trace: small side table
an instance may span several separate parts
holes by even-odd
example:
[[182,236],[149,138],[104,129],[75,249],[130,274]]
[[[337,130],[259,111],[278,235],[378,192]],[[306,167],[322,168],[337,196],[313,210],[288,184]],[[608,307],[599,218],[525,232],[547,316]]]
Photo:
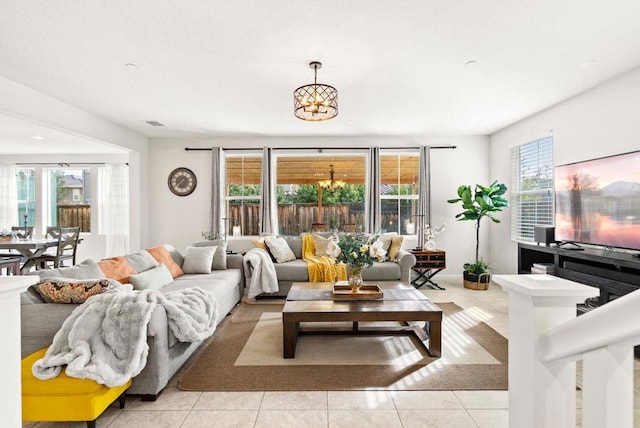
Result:
[[427,250],[419,250],[415,249],[410,252],[416,256],[416,264],[412,267],[412,271],[418,275],[411,283],[415,288],[419,288],[426,284],[435,289],[444,290],[446,288],[441,287],[431,279],[439,272],[446,268],[446,251],[436,250],[431,251]]

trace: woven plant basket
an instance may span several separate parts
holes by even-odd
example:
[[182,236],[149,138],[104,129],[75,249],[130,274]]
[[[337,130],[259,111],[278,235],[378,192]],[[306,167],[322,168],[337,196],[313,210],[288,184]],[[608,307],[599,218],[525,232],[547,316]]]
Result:
[[487,272],[478,275],[470,273],[465,271],[463,280],[464,288],[475,290],[487,290],[489,283],[491,279],[491,274]]

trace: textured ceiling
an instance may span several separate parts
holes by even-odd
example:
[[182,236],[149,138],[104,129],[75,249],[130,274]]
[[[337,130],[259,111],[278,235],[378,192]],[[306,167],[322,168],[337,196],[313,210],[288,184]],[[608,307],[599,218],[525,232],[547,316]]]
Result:
[[[426,1],[422,0],[332,0],[317,2],[295,0],[173,1],[90,0],[76,1],[3,0],[0,10],[0,75],[149,136],[326,135],[451,135],[488,134],[579,93],[640,65],[640,2],[636,0],[509,0]],[[339,116],[329,122],[306,123],[292,116],[292,90],[313,81],[310,60],[323,61],[318,80],[339,89]],[[162,121],[166,128],[150,128],[146,120]]]

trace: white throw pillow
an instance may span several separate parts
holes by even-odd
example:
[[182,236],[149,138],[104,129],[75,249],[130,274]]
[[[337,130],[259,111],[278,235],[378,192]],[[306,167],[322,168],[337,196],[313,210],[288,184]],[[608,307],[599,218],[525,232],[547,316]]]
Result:
[[152,289],[157,290],[173,282],[173,277],[166,265],[160,264],[159,266],[137,274],[129,276],[129,280],[135,290],[139,290]]
[[187,247],[182,268],[184,273],[201,274],[211,273],[213,260],[217,247],[218,246],[194,247]]
[[314,242],[315,250],[315,255],[316,257],[327,256],[327,251],[328,245],[330,240],[329,239],[314,233],[312,236]]
[[227,267],[227,256],[226,252],[227,246],[227,242],[220,238],[217,239],[204,241],[199,241],[194,243],[194,246],[199,247],[218,247],[214,254],[213,261],[212,270],[225,270]]
[[264,240],[267,247],[268,247],[271,254],[275,259],[276,263],[284,263],[284,262],[296,260],[295,254],[293,252],[286,241],[283,237],[268,237]]

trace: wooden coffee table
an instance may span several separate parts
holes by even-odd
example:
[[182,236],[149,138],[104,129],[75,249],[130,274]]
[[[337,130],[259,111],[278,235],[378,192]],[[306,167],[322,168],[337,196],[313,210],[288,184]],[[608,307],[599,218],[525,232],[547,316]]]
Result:
[[[382,300],[370,300],[338,301],[330,299],[333,283],[292,283],[283,311],[283,350],[284,358],[295,358],[295,352],[298,336],[304,334],[329,335],[336,334],[359,335],[408,335],[414,337],[430,356],[441,357],[441,334],[442,310],[409,284],[397,282],[374,282],[382,288],[385,296]],[[300,328],[300,322],[308,323],[329,322],[352,322],[351,328]],[[380,322],[383,321],[398,321],[398,326],[366,328],[359,326],[359,322]],[[425,321],[419,325],[408,323],[411,321]]]

